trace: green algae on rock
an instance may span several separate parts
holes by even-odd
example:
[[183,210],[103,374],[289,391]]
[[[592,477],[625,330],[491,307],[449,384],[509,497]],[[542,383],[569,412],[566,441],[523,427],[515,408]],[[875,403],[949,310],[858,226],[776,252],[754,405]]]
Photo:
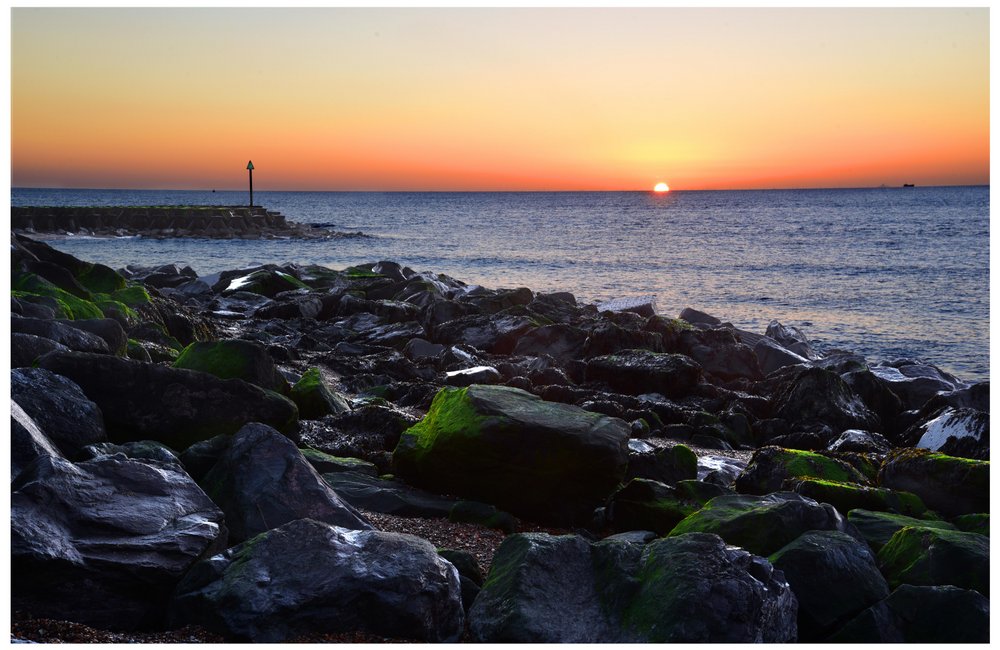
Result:
[[288,383],[278,372],[266,349],[259,343],[234,339],[209,342],[194,342],[184,349],[173,364],[173,368],[195,370],[211,374],[222,379],[239,379],[285,395],[289,392]]
[[885,459],[879,472],[878,484],[883,487],[912,492],[921,498],[928,507],[947,517],[969,514],[989,512],[989,462],[956,457],[917,448],[902,448],[891,451]]
[[951,585],[977,591],[989,598],[989,538],[980,534],[921,526],[900,528],[878,553],[878,559],[883,573],[893,588],[902,584],[921,585]]
[[289,396],[299,408],[300,418],[305,419],[319,419],[326,415],[335,415],[350,410],[350,406],[344,398],[330,389],[323,379],[318,368],[311,366],[290,389]]
[[630,481],[612,496],[609,507],[609,516],[616,531],[647,530],[653,531],[659,535],[666,535],[684,518],[702,508],[710,499],[728,493],[726,489],[716,485],[690,480],[679,481],[672,486],[652,480],[637,478]]
[[814,478],[841,483],[854,483],[862,485],[867,483],[866,478],[851,465],[843,461],[813,452],[769,446],[756,450],[748,465],[736,480],[736,489],[742,494],[766,494],[782,489],[786,480],[793,478]]
[[919,497],[911,493],[847,483],[810,478],[794,478],[786,481],[786,488],[820,502],[830,503],[843,514],[858,508],[875,511],[887,511],[914,517],[924,517],[928,510]]
[[847,512],[848,519],[868,543],[871,548],[876,552],[888,542],[896,532],[908,526],[917,527],[928,527],[949,530],[956,530],[955,526],[949,522],[932,519],[920,519],[895,513],[874,511],[859,508]]

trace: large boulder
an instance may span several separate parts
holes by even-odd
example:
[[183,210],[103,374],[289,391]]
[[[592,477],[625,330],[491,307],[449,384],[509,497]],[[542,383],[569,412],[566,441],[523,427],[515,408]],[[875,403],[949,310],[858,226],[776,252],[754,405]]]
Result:
[[331,389],[323,379],[318,368],[313,367],[308,369],[302,376],[291,388],[289,395],[298,407],[301,419],[318,419],[328,415],[336,415],[350,410],[350,406],[345,398]]
[[968,387],[964,382],[932,365],[914,360],[903,359],[870,367],[871,372],[887,384],[892,391],[901,399],[904,409],[909,410],[920,409],[923,405],[940,392],[949,392]]
[[896,532],[906,527],[929,527],[948,530],[956,530],[955,526],[949,522],[930,519],[921,519],[894,513],[874,511],[858,508],[848,512],[847,518],[873,550],[877,552],[891,539]]
[[781,490],[788,479],[811,477],[831,481],[865,484],[867,480],[852,466],[844,461],[812,452],[769,446],[756,450],[749,463],[736,480],[735,486],[739,493],[762,495]]
[[224,548],[226,537],[222,513],[195,483],[176,466],[113,455],[75,464],[59,458],[42,455],[12,483],[11,510],[11,590],[13,607],[43,617],[75,621],[113,630],[160,626],[170,595],[184,573],[199,559]]
[[80,386],[86,396],[100,407],[109,436],[114,442],[149,439],[161,441],[177,451],[219,434],[232,434],[248,422],[263,422],[291,435],[299,416],[294,403],[282,396],[237,379],[223,380],[206,373],[184,370],[97,354],[53,352],[39,360],[39,366],[68,378]]
[[874,556],[866,544],[838,531],[809,531],[768,557],[773,566],[783,572],[799,603],[798,618],[799,640],[803,642],[819,641],[837,629],[851,618],[889,595],[889,588],[878,567]]
[[524,391],[504,386],[474,386],[439,391],[423,421],[403,432],[392,458],[397,473],[409,482],[438,492],[458,495],[490,503],[521,516],[537,520],[567,523],[584,523],[625,476],[629,427],[624,421],[563,404],[548,402]]
[[67,347],[50,339],[32,334],[13,332],[11,336],[10,358],[11,368],[32,367],[38,358],[51,351],[69,351]]
[[80,458],[82,449],[87,445],[108,441],[101,409],[87,397],[77,384],[62,376],[41,368],[19,368],[11,371],[11,397],[61,451],[61,455],[74,459]]
[[893,588],[903,584],[935,586],[949,585],[976,590],[989,598],[989,555],[990,539],[984,535],[938,528],[913,526],[900,529],[878,552],[878,558],[881,569]]
[[801,427],[828,426],[836,433],[849,429],[877,430],[879,426],[878,419],[865,404],[836,373],[819,368],[810,368],[800,373],[775,396],[775,416]]
[[16,402],[12,399],[10,411],[10,425],[11,480],[16,479],[20,472],[33,462],[38,456],[47,455],[58,457],[62,457],[61,453],[32,419]]
[[808,363],[807,359],[785,348],[775,341],[767,337],[763,337],[755,342],[752,349],[757,359],[761,371],[765,376],[781,368]]
[[774,340],[790,351],[808,360],[813,361],[823,357],[814,350],[803,332],[797,328],[790,326],[786,326],[775,320],[771,320],[765,332],[766,336]]
[[899,586],[888,598],[870,607],[853,619],[826,641],[840,644],[855,643],[932,643],[943,644],[972,643],[987,644],[990,639],[990,612],[989,599],[977,592],[952,586],[916,586],[904,584]]
[[57,321],[81,331],[90,333],[101,338],[105,342],[110,353],[123,357],[127,349],[128,337],[122,326],[118,321],[111,318],[89,319],[63,320]]
[[469,626],[473,641],[495,643],[709,643],[790,642],[796,639],[796,601],[784,579],[765,559],[726,545],[717,535],[697,534],[657,540],[647,545],[616,538],[590,545],[580,537],[529,533],[512,535],[501,544],[483,588],[469,612]]
[[172,625],[196,624],[238,640],[275,643],[290,640],[301,634],[360,632],[426,642],[456,642],[462,632],[464,619],[458,573],[454,566],[439,556],[431,543],[410,535],[372,531],[353,531],[303,518],[267,532],[196,565],[177,588],[170,615]]
[[806,477],[791,479],[785,484],[787,489],[820,502],[832,505],[841,513],[847,513],[855,509],[892,512],[915,517],[929,516],[928,511],[924,503],[915,494],[887,489]]
[[647,350],[625,350],[616,354],[596,357],[588,362],[586,370],[587,381],[605,382],[614,390],[633,395],[648,393],[659,393],[669,397],[679,397],[689,394],[701,379],[702,373],[700,366],[690,358],[679,354],[668,354],[651,352]]
[[886,457],[879,471],[878,482],[880,486],[916,494],[930,508],[946,516],[989,512],[989,462],[956,457],[922,449],[905,448],[895,450]]
[[834,530],[858,536],[845,518],[831,505],[818,503],[813,500],[794,493],[782,492],[764,496],[724,495],[712,499],[704,507],[685,518],[671,531],[670,537],[693,532],[704,532],[717,534],[730,544],[742,547],[755,554],[768,555],[775,552],[804,533],[813,530]]
[[400,481],[352,471],[324,472],[323,479],[342,500],[354,506],[368,511],[410,517],[441,518],[448,517],[458,500],[436,495],[407,485]]
[[526,333],[518,340],[513,351],[515,355],[537,356],[548,355],[562,364],[581,356],[588,336],[585,331],[567,324],[560,323],[537,328]]
[[265,346],[255,342],[233,339],[207,342],[196,342],[189,345],[182,351],[173,365],[173,368],[194,370],[211,374],[221,379],[241,379],[265,389],[287,394],[289,387],[287,382],[277,370]]
[[629,444],[630,448],[626,479],[639,478],[649,479],[663,483],[672,484],[686,480],[693,480],[697,478],[698,468],[698,458],[687,445],[680,444],[670,447],[657,449],[639,440],[631,440]]
[[608,508],[608,518],[616,531],[650,530],[660,535],[666,535],[684,518],[703,507],[710,499],[728,493],[726,489],[717,485],[693,480],[682,480],[671,486],[653,480],[638,478],[630,481],[612,496]]
[[948,455],[989,461],[989,414],[984,412],[967,408],[958,409],[946,407],[917,423],[903,435],[903,440],[906,445],[940,452]]
[[366,530],[372,528],[355,509],[340,499],[290,440],[266,425],[251,423],[240,429],[215,465],[200,482],[211,499],[225,512],[232,542],[239,542],[293,520],[307,518],[350,529]]
[[48,339],[71,350],[104,354],[108,354],[110,351],[104,339],[97,335],[87,331],[73,327],[67,323],[72,321],[48,320],[24,317],[11,318],[11,333],[28,334]]
[[689,330],[681,333],[679,342],[684,353],[698,363],[705,372],[723,380],[742,378],[757,380],[763,378],[757,357],[752,348],[738,341],[733,331],[724,327],[706,330]]

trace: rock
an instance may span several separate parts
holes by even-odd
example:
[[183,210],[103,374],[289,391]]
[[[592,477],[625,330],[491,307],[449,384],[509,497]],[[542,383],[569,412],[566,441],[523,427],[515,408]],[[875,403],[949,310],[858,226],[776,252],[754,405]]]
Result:
[[630,451],[626,476],[626,480],[637,478],[649,479],[667,484],[672,484],[685,480],[694,480],[697,476],[698,458],[688,447],[682,444],[657,450],[651,447],[648,451],[635,452],[630,441]]
[[739,493],[762,495],[781,490],[786,480],[797,477],[810,477],[843,483],[867,484],[865,477],[849,464],[843,461],[812,452],[768,446],[755,451],[749,463],[735,482],[735,488]]
[[490,528],[499,529],[508,534],[514,533],[517,528],[517,520],[511,515],[491,505],[474,501],[461,500],[454,504],[448,514],[449,521],[460,523],[471,523]]
[[616,312],[632,312],[644,317],[651,317],[656,315],[656,301],[655,296],[651,295],[642,296],[622,297],[616,298],[596,304],[596,307],[599,312],[607,311]]
[[843,373],[842,378],[851,389],[878,418],[886,433],[895,433],[899,416],[904,409],[902,401],[891,389],[888,382],[881,379],[869,369],[864,369]]
[[11,371],[11,396],[63,455],[71,459],[81,458],[82,449],[88,445],[108,441],[101,409],[87,397],[77,384],[62,376],[40,368],[22,368]]
[[721,328],[704,330],[690,330],[682,332],[679,340],[681,351],[699,364],[705,372],[723,380],[730,380],[738,378],[746,378],[752,380],[760,380],[763,376],[757,358],[752,348],[739,342],[731,330]]
[[280,292],[309,287],[292,275],[280,270],[268,268],[264,268],[244,274],[237,272],[224,272],[219,281],[211,288],[217,293],[249,292],[272,298]]
[[305,459],[322,475],[328,473],[350,472],[363,474],[368,476],[377,477],[378,473],[376,466],[369,462],[355,458],[333,456],[315,449],[305,448],[299,450]]
[[698,457],[697,474],[697,480],[729,488],[744,469],[748,463],[739,459],[714,455],[703,455]]
[[783,325],[778,320],[772,320],[769,324],[765,332],[766,336],[776,341],[782,346],[793,353],[810,361],[817,360],[823,358],[811,346],[806,336],[797,328]]
[[429,642],[456,642],[462,633],[464,620],[458,570],[438,555],[430,543],[413,536],[375,531],[352,531],[305,519],[291,522],[197,564],[178,587],[171,609],[171,625],[196,624],[238,640],[269,643],[284,642],[301,635],[359,631],[371,634]]
[[784,488],[823,503],[831,504],[842,514],[858,508],[875,511],[893,512],[909,516],[920,517],[929,515],[926,507],[920,499],[912,493],[840,482],[809,478],[793,478],[784,482]]
[[943,392],[936,395],[927,402],[921,410],[922,414],[930,414],[944,407],[950,407],[956,409],[968,408],[986,413],[990,413],[990,381],[986,381],[973,384],[967,387],[948,392]]
[[831,452],[852,452],[873,454],[885,454],[891,449],[892,445],[885,437],[877,433],[856,429],[849,429],[842,432],[826,449]]
[[974,514],[962,515],[958,517],[954,518],[952,522],[957,529],[966,532],[973,532],[990,537],[990,517],[989,513],[976,513]]
[[371,460],[373,456],[392,450],[396,447],[403,431],[420,421],[416,417],[405,411],[389,406],[372,403],[367,403],[334,417],[329,417],[321,421],[303,421],[300,426],[302,442],[309,446],[329,454],[342,457],[352,457]]
[[779,492],[763,496],[726,495],[713,498],[702,508],[680,522],[670,533],[671,537],[692,532],[705,532],[717,534],[730,544],[742,547],[755,554],[770,555],[809,530],[836,530],[857,536],[846,519],[830,504],[820,504],[813,500],[790,492]]
[[949,392],[968,387],[965,383],[932,365],[913,360],[904,359],[885,364],[871,367],[871,372],[888,384],[891,390],[901,399],[904,410],[919,409],[939,392]]
[[617,320],[629,320],[623,317],[630,316],[639,322],[632,323],[630,327],[623,327],[615,322],[602,319],[595,325],[591,327],[582,353],[583,358],[611,355],[627,350],[645,350],[659,353],[664,351],[663,337],[657,332],[640,329],[644,324],[639,316],[632,314],[617,314]]
[[15,332],[11,333],[11,368],[32,367],[38,358],[51,351],[69,351],[67,347],[50,339],[36,335]]
[[615,390],[634,395],[655,392],[671,397],[683,396],[691,392],[701,379],[701,369],[694,361],[684,355],[655,353],[645,350],[627,350],[617,354],[593,358],[588,362],[586,372],[587,380],[605,382]]
[[103,338],[91,333],[71,326],[60,320],[45,320],[20,317],[11,319],[11,333],[30,334],[51,340],[71,350],[104,354],[109,354],[109,348]]
[[462,344],[469,345],[481,351],[496,354],[508,354],[512,352],[519,338],[539,324],[524,313],[523,307],[491,315],[485,314],[473,314],[442,323],[434,328],[432,341],[449,345]]
[[154,441],[132,441],[120,445],[106,442],[89,445],[84,449],[88,459],[92,459],[120,454],[132,459],[141,460],[150,460],[169,465],[175,465],[182,471],[186,471],[177,454],[161,443]]
[[774,399],[776,417],[786,420],[794,426],[805,428],[819,424],[828,425],[836,433],[849,429],[877,430],[879,424],[877,418],[864,403],[837,374],[818,368],[808,368],[777,393]]
[[719,319],[706,313],[690,308],[685,308],[679,313],[679,318],[693,324],[714,327],[722,325],[722,321]]
[[767,558],[775,568],[783,572],[798,601],[798,641],[807,643],[822,640],[863,610],[889,596],[889,588],[878,567],[874,556],[866,544],[838,531],[809,531]]
[[288,383],[277,370],[265,346],[255,342],[235,339],[209,342],[197,342],[187,345],[173,364],[173,368],[193,370],[210,374],[222,379],[240,379],[265,389],[286,395],[289,391]]
[[763,337],[753,345],[752,349],[758,361],[759,367],[764,377],[781,368],[809,363],[807,359],[785,348],[771,338]]
[[533,356],[548,355],[560,363],[564,363],[581,357],[588,337],[587,333],[579,328],[566,324],[559,323],[540,327],[532,330],[520,337],[513,351],[514,355]]
[[192,478],[200,484],[203,478],[214,466],[232,441],[232,435],[222,434],[190,445],[181,453],[179,457],[185,469]]
[[989,598],[989,538],[982,535],[933,527],[903,527],[878,551],[879,566],[893,589],[901,584],[936,586],[949,585],[977,591]]
[[[59,320],[55,321],[82,331],[90,333],[102,339],[105,343],[109,352],[118,356],[124,356],[128,342],[128,337],[119,321],[109,318],[98,319]],[[84,351],[101,351],[99,350],[80,350]]]
[[957,409],[946,407],[912,426],[902,437],[903,442],[909,446],[923,448],[953,456],[983,460],[989,460],[989,414],[966,408]]
[[486,581],[469,614],[469,628],[473,641],[493,643],[686,643],[788,642],[795,639],[796,602],[783,578],[766,560],[726,545],[717,536],[700,534],[657,540],[645,545],[610,539],[590,545],[578,536],[551,536],[540,532],[508,536],[499,548]]
[[865,610],[826,641],[840,644],[853,643],[988,643],[990,638],[989,599],[977,592],[952,586],[916,586],[903,584],[899,586],[889,597]]
[[234,433],[247,422],[261,422],[292,434],[298,418],[296,406],[288,399],[240,380],[222,380],[206,373],[170,368],[98,354],[52,352],[38,361],[41,367],[66,377],[78,384],[86,396],[100,407],[109,436],[114,443],[135,440],[158,440],[177,450],[219,434]]
[[472,386],[462,389],[442,389],[423,420],[403,433],[392,457],[396,473],[416,485],[442,493],[454,494],[488,502],[518,515],[542,521],[585,522],[625,475],[629,427],[624,421],[588,412],[573,406],[542,401],[538,397],[517,389],[497,386]]
[[352,506],[369,511],[408,517],[447,518],[458,500],[440,496],[409,486],[402,482],[354,472],[330,472],[323,475],[324,481],[335,491],[337,495]]
[[355,509],[343,501],[313,468],[290,440],[271,428],[257,423],[250,423],[240,429],[215,465],[200,481],[206,492],[225,513],[232,542],[240,542],[291,521],[307,518],[350,529],[367,530],[372,528]]
[[878,484],[883,487],[914,493],[930,508],[946,516],[952,516],[989,511],[989,462],[955,457],[922,449],[905,448],[892,451],[883,462],[878,475]]
[[608,510],[608,515],[616,531],[650,530],[660,535],[666,535],[683,519],[703,507],[710,499],[727,493],[727,490],[719,486],[692,480],[683,480],[672,486],[652,480],[638,478],[630,481],[612,496]]
[[316,319],[323,310],[323,302],[319,297],[306,295],[301,297],[297,295],[290,300],[270,302],[258,307],[253,314],[254,318],[265,320],[270,319],[280,319],[287,320],[304,318],[309,319]]
[[180,579],[195,561],[224,547],[226,537],[222,513],[184,472],[173,466],[114,455],[76,464],[50,456],[41,456],[12,483],[11,508],[11,590],[13,607],[41,617],[70,620],[108,629],[138,629],[161,625],[169,596]]
[[500,383],[503,379],[501,375],[495,368],[488,366],[477,366],[475,367],[462,369],[445,373],[445,383],[451,386],[463,387],[475,384],[484,384],[484,385]]
[[322,377],[318,368],[312,367],[307,370],[300,379],[290,390],[289,396],[295,403],[299,411],[300,419],[319,419],[327,415],[336,415],[350,410],[350,405],[344,397],[330,389]]
[[20,407],[16,401],[11,400],[11,409],[10,449],[11,455],[11,480],[15,480],[24,468],[40,456],[45,455],[61,458],[62,454],[46,436],[28,414]]
[[408,341],[403,350],[403,354],[410,360],[415,361],[426,359],[435,359],[441,356],[445,349],[445,345],[431,343],[423,338],[415,337]]
[[848,512],[848,519],[873,550],[877,552],[889,541],[896,532],[906,527],[929,527],[947,530],[955,530],[956,528],[952,523],[930,519],[921,519],[894,513],[867,510],[858,508]]

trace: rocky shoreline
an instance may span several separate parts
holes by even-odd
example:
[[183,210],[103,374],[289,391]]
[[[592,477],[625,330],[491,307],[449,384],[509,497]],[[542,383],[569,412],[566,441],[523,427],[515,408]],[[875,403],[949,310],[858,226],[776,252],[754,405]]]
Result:
[[816,350],[801,332],[773,321],[764,333],[748,332],[689,308],[673,319],[658,314],[652,301],[627,299],[598,307],[579,303],[572,294],[482,287],[383,261],[337,271],[317,266],[269,265],[201,277],[183,265],[113,269],[69,256],[12,232],[12,489],[11,506],[13,638],[30,640],[333,642],[401,640],[428,642],[984,642],[989,640],[989,383],[971,384],[916,359],[871,361],[845,350]]

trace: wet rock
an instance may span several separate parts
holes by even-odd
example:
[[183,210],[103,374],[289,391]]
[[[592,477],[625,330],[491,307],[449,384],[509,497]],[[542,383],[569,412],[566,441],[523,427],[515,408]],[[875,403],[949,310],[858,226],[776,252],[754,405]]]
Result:
[[41,367],[68,378],[80,386],[86,396],[101,409],[109,436],[114,443],[134,440],[158,440],[177,450],[184,449],[196,442],[224,433],[234,433],[247,422],[262,422],[292,434],[298,418],[297,409],[289,399],[240,380],[223,380],[206,373],[170,368],[98,354],[52,352],[38,361]]
[[949,392],[968,387],[964,382],[932,365],[909,359],[903,359],[871,367],[871,372],[887,383],[891,390],[901,399],[904,409],[919,409],[939,392]]
[[445,383],[451,386],[465,387],[475,384],[493,384],[500,383],[503,378],[499,372],[495,368],[488,366],[476,366],[476,367],[461,369],[445,373]]
[[811,499],[789,492],[779,492],[764,496],[726,495],[713,498],[701,509],[684,519],[671,531],[670,537],[692,532],[704,532],[717,534],[730,544],[742,547],[753,553],[770,555],[809,530],[835,530],[858,536],[846,519],[831,505],[818,503]]
[[746,467],[747,462],[736,458],[714,455],[703,455],[698,457],[697,472],[696,478],[698,480],[728,488]]
[[735,481],[736,490],[742,494],[752,494],[763,495],[780,490],[787,479],[798,477],[812,477],[842,483],[867,484],[867,479],[848,463],[840,460],[812,452],[768,446],[757,450],[744,470]]
[[378,476],[378,471],[374,464],[357,458],[339,457],[330,455],[315,449],[305,448],[300,450],[303,456],[318,473],[322,475],[328,473],[351,472],[358,473],[373,477]]
[[799,641],[808,643],[821,640],[868,607],[889,596],[889,588],[878,567],[874,556],[866,544],[838,531],[810,531],[802,535],[769,557],[774,567],[783,572],[799,603],[798,614]]
[[883,454],[888,452],[891,448],[891,443],[883,436],[877,433],[855,429],[849,429],[844,431],[832,442],[827,446],[827,450],[833,452],[849,452]]
[[320,422],[302,421],[301,426],[301,439],[304,444],[335,456],[353,457],[371,460],[373,456],[381,452],[393,450],[398,443],[402,432],[420,421],[416,417],[402,410],[388,406],[368,403],[332,418],[327,418]]
[[108,441],[101,409],[85,395],[79,386],[67,378],[40,368],[22,368],[11,371],[11,396],[46,436],[67,458],[80,459],[84,446]]
[[668,484],[672,484],[685,480],[692,480],[696,478],[698,467],[698,458],[686,445],[677,445],[657,450],[649,446],[638,451],[631,446],[635,441],[630,441],[630,449],[626,479],[637,478],[644,478]]
[[308,518],[355,530],[367,530],[372,527],[354,508],[344,502],[313,468],[290,440],[264,424],[251,423],[241,428],[215,465],[202,479],[201,484],[212,499],[225,512],[231,541],[239,542],[296,519]]
[[196,565],[178,587],[170,612],[172,625],[196,624],[238,640],[275,643],[290,640],[298,635],[360,631],[378,635],[428,642],[456,642],[462,632],[464,619],[458,573],[454,566],[439,556],[431,543],[413,536],[375,531],[353,531],[302,518],[284,525]]
[[764,377],[781,368],[809,363],[806,358],[788,350],[772,339],[765,337],[759,340],[753,345],[752,349],[757,359],[761,371]]
[[836,643],[987,643],[989,639],[989,599],[977,592],[952,586],[916,586],[903,584],[899,586],[889,597],[865,610],[827,640]]
[[893,536],[878,552],[879,564],[891,587],[895,588],[901,584],[936,586],[950,585],[977,591],[989,598],[989,537],[977,534],[932,527],[906,527],[896,532]]
[[438,344],[434,344],[422,338],[416,337],[408,341],[403,350],[403,354],[410,360],[415,361],[430,359],[436,359],[441,356],[445,349],[445,346]]
[[80,622],[109,629],[138,629],[161,625],[168,598],[179,580],[195,561],[222,548],[226,539],[222,513],[195,483],[175,466],[117,456],[107,456],[74,465],[62,459],[44,455],[27,468],[12,485],[11,508],[11,590],[13,607],[39,616]]
[[420,487],[486,501],[518,515],[545,521],[572,522],[588,521],[591,513],[624,477],[629,427],[625,422],[566,405],[546,402],[521,390],[496,386],[472,386],[465,389],[444,389],[437,395],[428,414],[420,423],[403,433],[392,457],[398,475]]
[[916,517],[929,516],[927,508],[917,496],[911,493],[841,482],[809,478],[792,478],[785,481],[783,488],[824,503],[832,504],[839,512],[844,513],[856,509],[891,512]]
[[586,373],[588,381],[598,381],[605,382],[615,390],[634,395],[656,392],[672,398],[688,394],[701,379],[701,369],[694,361],[684,355],[655,353],[644,350],[627,350],[618,354],[593,358],[588,363]]
[[59,322],[82,331],[93,334],[104,340],[110,353],[119,356],[123,356],[127,347],[128,337],[118,321],[109,318],[98,319],[58,320]]
[[265,347],[257,342],[234,339],[208,342],[195,342],[185,348],[174,363],[173,368],[192,370],[210,374],[222,379],[240,379],[265,389],[284,394],[289,392],[288,383],[277,370]]
[[232,435],[222,434],[190,445],[181,453],[179,457],[186,471],[195,481],[200,483],[205,475],[211,470],[228,447],[232,440]]
[[690,308],[685,308],[680,313],[679,318],[692,324],[713,327],[722,325],[722,321],[719,319],[706,313]]
[[973,384],[967,387],[937,394],[927,402],[921,410],[922,414],[930,414],[944,407],[950,407],[956,409],[972,409],[986,413],[990,413],[990,381],[986,381]]
[[891,389],[889,383],[880,378],[870,370],[864,369],[845,373],[841,376],[851,389],[878,418],[886,433],[895,433],[898,417],[904,409],[903,403]]
[[446,518],[458,500],[443,497],[409,486],[399,481],[353,472],[332,472],[323,475],[323,479],[342,499],[354,507],[370,511],[400,516],[434,518]]
[[10,425],[11,480],[16,479],[23,469],[40,456],[45,455],[61,458],[62,454],[46,436],[28,414],[20,407],[16,401],[11,400]]
[[270,268],[263,268],[246,273],[238,271],[229,271],[222,273],[219,281],[211,288],[217,293],[249,292],[272,298],[280,292],[309,287],[292,275],[275,267]]
[[948,522],[929,519],[921,519],[895,513],[874,511],[859,508],[848,512],[848,518],[872,549],[877,552],[889,541],[896,532],[906,527],[929,527],[955,531],[955,526]]
[[289,320],[302,318],[309,319],[316,319],[323,310],[323,301],[318,297],[308,296],[297,296],[290,300],[270,302],[258,307],[253,313],[254,317],[260,319],[278,319]]
[[680,336],[681,351],[699,364],[705,372],[723,380],[742,378],[757,380],[763,377],[755,352],[750,347],[738,342],[731,330],[720,328],[717,329],[684,331]]
[[908,446],[923,448],[944,453],[953,456],[983,460],[989,460],[989,414],[966,408],[957,409],[949,407],[945,407],[911,427],[902,437],[902,442]]
[[483,588],[469,613],[469,627],[474,641],[496,643],[554,643],[787,642],[795,639],[796,601],[780,572],[776,572],[766,560],[726,545],[717,536],[700,534],[657,540],[645,545],[618,539],[589,544],[580,537],[529,533],[510,536],[502,543]]
[[289,396],[299,409],[300,419],[318,419],[328,415],[337,415],[350,410],[350,406],[345,398],[331,389],[322,378],[318,368],[313,367],[307,370],[296,384],[291,388]]
[[955,516],[972,513],[989,512],[989,462],[955,457],[922,449],[904,448],[891,451],[879,469],[878,482],[880,486],[916,494],[930,508],[946,516]]
[[672,486],[652,480],[638,478],[630,481],[623,487],[612,495],[608,509],[608,515],[615,531],[651,530],[660,535],[666,535],[683,519],[703,507],[710,499],[727,493],[726,489],[716,485],[690,480],[683,480]]
[[765,332],[766,336],[776,341],[786,349],[799,356],[811,361],[820,359],[822,355],[818,354],[811,346],[806,336],[797,328],[783,325],[778,320],[772,320],[769,324]]
[[562,323],[552,325],[548,325],[531,330],[520,337],[513,351],[514,355],[535,356],[547,355],[560,362],[564,363],[572,359],[581,358],[588,337],[587,333],[579,328]]
[[71,326],[60,320],[44,320],[32,318],[17,317],[11,319],[11,333],[29,334],[51,340],[71,350],[104,354],[110,353],[107,343],[101,337],[86,331]]
[[801,373],[775,396],[775,417],[783,419],[795,426],[806,428],[811,425],[821,424],[831,427],[836,434],[846,429],[878,430],[878,419],[863,402],[837,374],[818,368],[810,368]]
[[466,344],[484,352],[496,354],[508,354],[512,352],[519,338],[539,325],[535,320],[524,314],[523,307],[520,311],[516,308],[491,315],[480,314],[467,316],[438,325],[434,329],[433,341],[450,345],[459,344]]
[[582,354],[583,358],[611,355],[628,350],[645,350],[655,352],[664,352],[664,346],[662,336],[657,332],[640,329],[645,323],[636,315],[632,315],[639,322],[633,323],[633,328],[623,327],[616,323],[605,320],[598,321],[596,325],[591,327]]
[[141,460],[152,460],[160,463],[177,466],[181,471],[186,471],[177,454],[161,443],[154,441],[134,441],[121,444],[116,444],[107,442],[88,445],[84,450],[88,459],[92,459],[120,454],[132,459]]

